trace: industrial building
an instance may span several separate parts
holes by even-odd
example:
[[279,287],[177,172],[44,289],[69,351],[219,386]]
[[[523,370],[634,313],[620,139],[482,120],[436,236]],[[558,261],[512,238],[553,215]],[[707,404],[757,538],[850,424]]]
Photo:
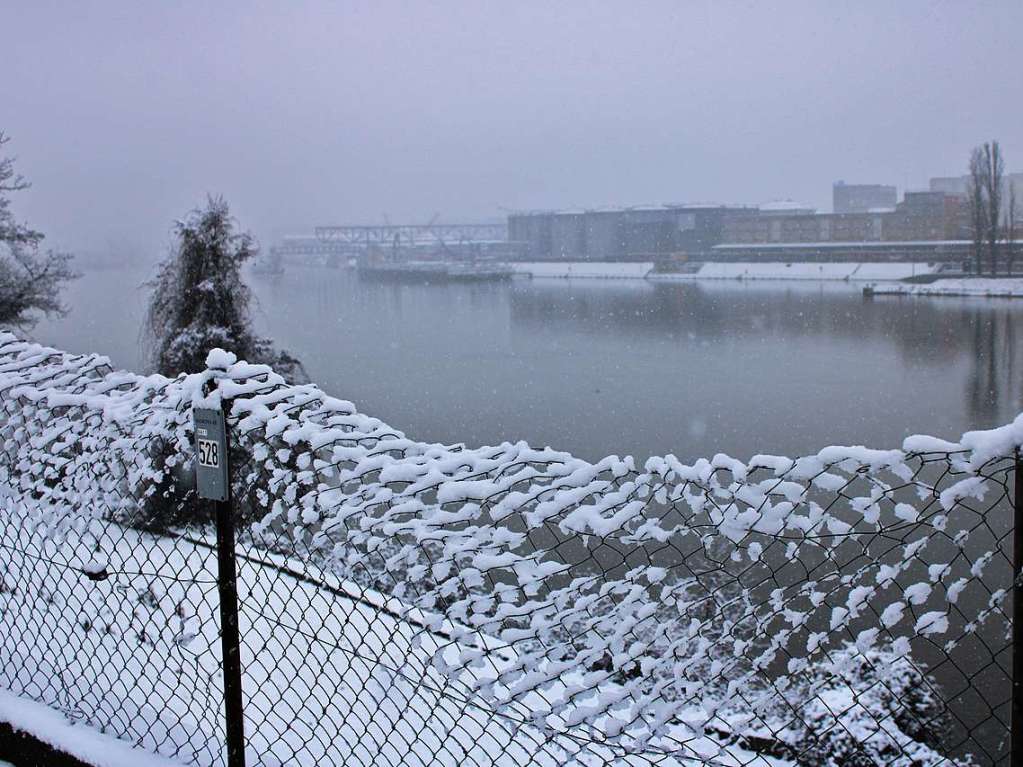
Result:
[[890,185],[870,184],[847,184],[843,181],[837,181],[833,186],[833,210],[835,214],[858,213],[867,213],[877,211],[894,209],[897,202],[897,192],[895,187]]
[[743,208],[716,205],[674,205],[606,209],[525,212],[511,214],[508,218],[508,236],[510,240],[525,243],[526,260],[579,261],[649,261],[671,256],[703,253],[722,241],[725,216]]
[[[948,196],[966,197],[968,193],[969,181],[968,175],[949,177],[932,177],[929,182],[929,190],[936,192],[942,192]],[[1007,201],[1009,197],[1009,186],[1013,187],[1016,193],[1017,201],[1023,201],[1023,172],[1008,173],[1003,177],[1002,192],[1003,199]]]
[[[754,206],[711,204],[670,204],[628,207],[514,212],[508,215],[506,224],[438,224],[317,227],[313,236],[286,238],[275,250],[279,255],[331,263],[344,263],[372,252],[386,252],[394,259],[438,259],[508,261],[629,262],[679,263],[710,260],[814,260],[841,259],[951,261],[963,258],[971,238],[965,194],[967,177],[931,178],[929,191],[907,191],[899,202],[893,185],[834,183],[833,190],[834,212],[825,213],[789,200]],[[1023,200],[1023,173],[1006,175],[1006,185],[1016,185],[1018,199]]]
[[889,210],[855,213],[808,214],[803,210],[790,212],[769,208],[747,210],[725,215],[722,242],[733,244],[846,242],[948,240],[969,237],[965,230],[964,207],[961,198],[948,196],[940,192],[906,192],[903,200]]
[[[669,205],[606,209],[523,212],[508,215],[508,239],[522,244],[525,261],[685,261],[730,258],[741,254],[754,259],[782,257],[790,249],[793,258],[856,255],[882,259],[917,258],[930,253],[937,259],[959,258],[962,248],[958,243],[970,239],[964,198],[941,191],[909,191],[897,202],[894,187],[881,185],[849,185],[838,182],[834,187],[835,213],[824,213],[788,200],[757,206],[702,205]],[[891,247],[841,247],[859,243],[882,243]],[[811,247],[820,244],[829,244],[826,248]],[[940,247],[925,244],[946,243]]]

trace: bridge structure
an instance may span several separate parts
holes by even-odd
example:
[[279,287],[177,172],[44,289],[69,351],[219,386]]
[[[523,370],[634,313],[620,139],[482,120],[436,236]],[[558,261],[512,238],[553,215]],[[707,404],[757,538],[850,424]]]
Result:
[[431,223],[421,224],[344,225],[315,227],[312,234],[287,236],[270,249],[275,255],[299,260],[337,265],[366,256],[372,251],[403,259],[444,257],[458,259],[468,259],[482,257],[494,260],[518,260],[524,251],[524,244],[508,242],[508,226],[504,223]]
[[508,231],[507,223],[444,224],[440,223],[324,226],[315,227],[314,233],[317,240],[327,243],[342,243],[347,245],[367,247],[372,245],[408,247],[476,242],[507,242]]
[[285,238],[279,243],[271,247],[271,251],[281,256],[297,256],[301,257],[314,256],[327,257],[331,256],[354,255],[355,248],[347,247],[342,243],[326,241],[321,241],[311,236],[291,236]]

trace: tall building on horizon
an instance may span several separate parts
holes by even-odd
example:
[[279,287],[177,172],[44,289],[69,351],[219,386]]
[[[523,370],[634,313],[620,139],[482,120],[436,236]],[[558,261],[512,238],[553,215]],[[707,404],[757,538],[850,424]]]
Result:
[[[969,181],[969,175],[948,177],[932,177],[929,181],[929,187],[931,191],[943,193],[950,196],[961,197],[967,197]],[[1008,200],[1008,189],[1010,185],[1015,188],[1018,203],[1023,205],[1023,171],[1013,173],[1005,173],[1003,180],[1003,199]]]
[[847,184],[841,180],[834,183],[833,188],[833,212],[837,214],[852,213],[864,213],[895,209],[897,202],[897,192],[895,186],[876,184]]

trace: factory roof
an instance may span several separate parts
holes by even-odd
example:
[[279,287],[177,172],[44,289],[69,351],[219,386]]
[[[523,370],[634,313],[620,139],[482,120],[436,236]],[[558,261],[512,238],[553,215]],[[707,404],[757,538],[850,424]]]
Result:
[[646,204],[627,206],[599,206],[584,208],[544,209],[519,210],[511,211],[509,215],[578,215],[588,213],[610,213],[697,210],[727,209],[734,210],[755,210],[756,206],[740,204],[726,204],[710,202],[694,202],[692,203],[668,203]]
[[815,212],[816,208],[791,200],[779,200],[766,203],[759,206],[759,210],[767,212]]

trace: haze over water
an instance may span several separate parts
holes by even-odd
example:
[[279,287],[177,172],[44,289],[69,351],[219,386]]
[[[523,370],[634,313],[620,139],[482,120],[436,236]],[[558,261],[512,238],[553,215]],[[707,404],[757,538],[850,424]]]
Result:
[[[475,445],[520,440],[566,450],[591,460],[614,452],[638,457],[672,453],[687,461],[722,451],[744,459],[756,453],[805,454],[830,444],[862,444],[882,448],[899,447],[904,437],[918,432],[954,439],[964,431],[1004,424],[1022,409],[1023,303],[1002,300],[863,298],[857,286],[844,284],[702,282],[698,285],[654,285],[641,281],[517,280],[509,284],[392,285],[363,282],[351,271],[293,266],[282,277],[251,276],[260,330],[300,358],[319,387],[417,439]],[[105,353],[120,367],[142,369],[138,332],[146,294],[136,289],[150,273],[138,269],[92,269],[68,288],[69,316],[41,322],[32,335],[40,341],[75,351]]]

